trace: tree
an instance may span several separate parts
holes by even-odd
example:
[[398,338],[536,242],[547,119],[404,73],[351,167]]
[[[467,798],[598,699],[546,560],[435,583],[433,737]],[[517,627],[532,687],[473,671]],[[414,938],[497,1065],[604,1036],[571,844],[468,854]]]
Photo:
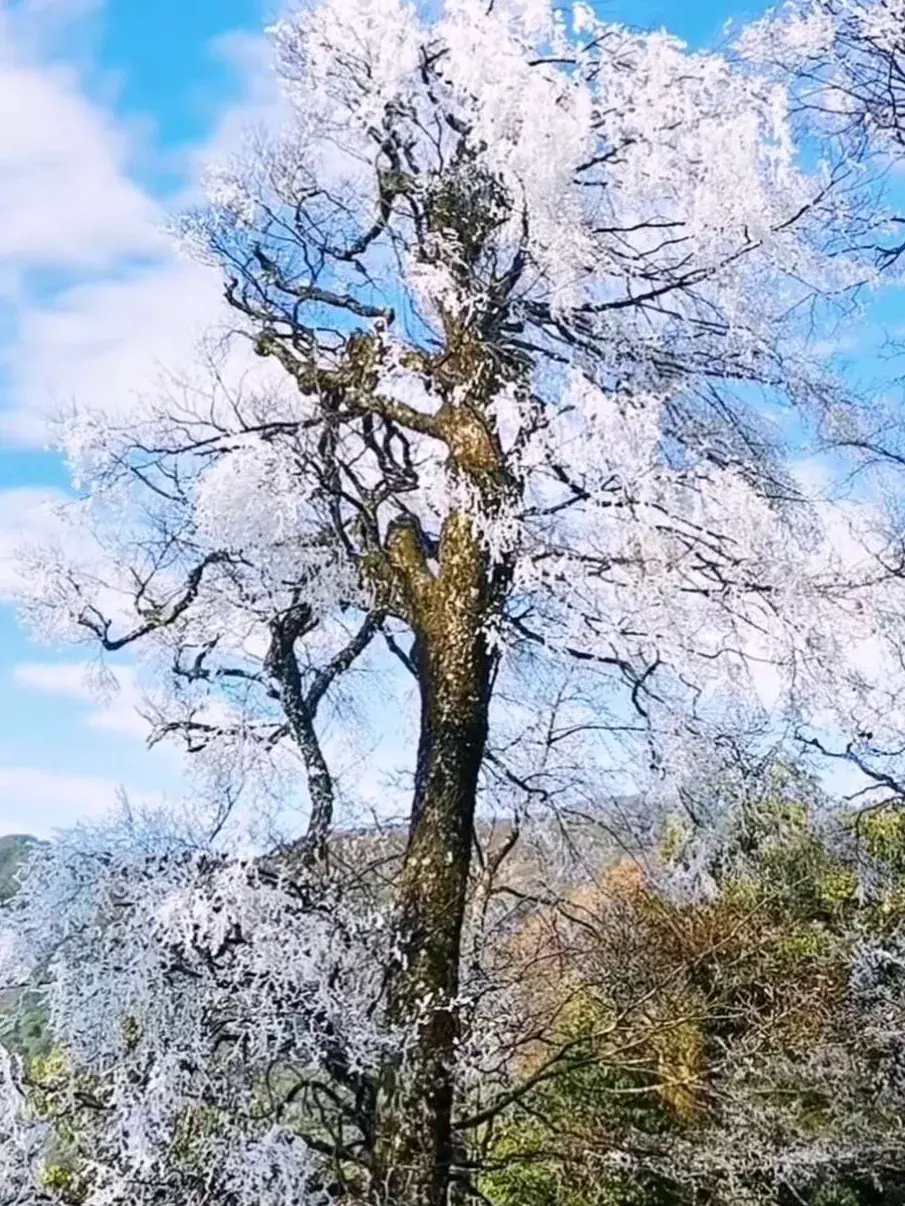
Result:
[[108,828],[72,836],[35,862],[32,873],[10,905],[19,942],[6,956],[33,968],[55,1046],[18,1065],[4,1063],[6,1117],[1,1202],[170,1202],[277,1203],[329,1199],[326,1187],[355,1159],[368,1132],[371,1084],[393,1034],[374,1013],[390,936],[365,888],[358,892],[357,907],[319,878],[315,894],[281,862],[234,858],[140,839],[132,823],[115,834]]
[[[717,870],[706,894],[680,890],[691,850],[681,842],[660,851],[665,863],[629,861],[534,915],[525,940],[535,949],[536,974],[522,983],[522,992],[558,1017],[558,1026],[573,1042],[566,1075],[538,1077],[488,1132],[483,1190],[490,1200],[509,1206],[631,1206],[677,1206],[682,1203],[890,1204],[902,1201],[901,971],[898,953],[903,927],[903,818],[900,805],[862,814],[834,809],[802,775],[781,764],[740,784],[722,841],[708,842]],[[540,1046],[521,1055],[535,1070],[547,1067],[549,1047]]]
[[[740,34],[740,50],[789,86],[794,107],[811,124],[817,135],[839,141],[850,162],[858,162],[865,185],[882,188],[887,194],[887,209],[875,230],[877,261],[880,270],[894,279],[901,270],[903,252],[901,199],[898,178],[905,142],[902,105],[905,100],[905,9],[899,0],[797,0],[762,21],[754,23]],[[903,519],[902,469],[905,462],[901,416],[902,377],[899,367],[902,349],[900,331],[882,328],[882,351],[868,367],[872,377],[857,404],[828,416],[821,427],[824,446],[841,452],[858,475],[860,495],[884,500],[885,549],[880,558],[888,575],[902,575]],[[905,779],[900,742],[901,722],[896,707],[864,713],[847,741],[810,733],[807,744],[857,772],[863,800],[877,807],[901,797]],[[877,331],[864,333],[865,351],[880,348]]]
[[[179,223],[188,247],[221,270],[241,337],[282,376],[236,386],[221,372],[206,391],[171,392],[118,425],[100,415],[75,417],[64,438],[86,501],[69,513],[78,535],[30,562],[31,610],[48,634],[143,654],[157,673],[153,737],[182,737],[229,802],[242,780],[258,791],[301,764],[311,817],[294,848],[303,876],[327,874],[338,800],[324,711],[339,698],[370,707],[375,672],[403,703],[398,675],[410,675],[418,695],[406,850],[393,889],[393,933],[379,1009],[388,1032],[407,1036],[377,1059],[372,1114],[360,1136],[371,1192],[393,1202],[438,1206],[457,1175],[453,1111],[462,1034],[460,963],[477,802],[583,807],[611,787],[675,791],[731,731],[777,733],[794,716],[847,723],[851,702],[874,698],[849,655],[879,624],[898,632],[897,580],[834,551],[764,408],[787,408],[801,435],[841,394],[817,368],[807,333],[845,308],[850,291],[874,279],[872,209],[847,158],[806,171],[785,87],[738,58],[689,53],[675,40],[607,25],[578,3],[565,16],[540,0],[451,0],[438,15],[391,0],[330,0],[282,19],[270,33],[285,99],[284,128],[209,174],[209,203]],[[163,1029],[149,1057],[181,1094]],[[258,1202],[262,1185],[248,1178],[235,1200]],[[128,900],[137,925],[143,914],[139,888]]]

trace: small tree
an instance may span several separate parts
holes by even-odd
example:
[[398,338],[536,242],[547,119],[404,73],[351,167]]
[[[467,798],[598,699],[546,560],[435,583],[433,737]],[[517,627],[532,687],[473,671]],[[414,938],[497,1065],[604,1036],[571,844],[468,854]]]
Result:
[[[32,612],[51,635],[93,641],[104,651],[143,650],[158,672],[154,736],[182,736],[190,750],[260,786],[277,766],[302,764],[311,818],[295,849],[311,872],[327,862],[338,797],[323,709],[343,691],[368,706],[375,687],[357,668],[401,667],[417,691],[405,857],[393,889],[395,934],[380,1007],[388,1030],[408,1037],[377,1063],[373,1115],[363,1135],[372,1192],[411,1206],[440,1206],[452,1178],[461,940],[479,789],[498,799],[579,804],[611,788],[676,782],[732,716],[774,729],[802,713],[832,715],[869,696],[847,655],[877,624],[877,585],[827,546],[762,405],[789,407],[801,432],[838,395],[815,369],[807,332],[874,271],[863,250],[871,223],[845,160],[804,170],[784,88],[737,59],[688,52],[666,34],[640,35],[601,21],[579,3],[565,16],[540,0],[453,0],[433,16],[397,0],[331,0],[282,19],[270,33],[285,100],[284,128],[209,175],[209,204],[179,224],[190,247],[224,273],[226,298],[255,351],[283,373],[280,385],[230,387],[228,380],[149,404],[122,426],[80,415],[65,436],[87,502],[73,512],[85,555],[45,550],[31,562]],[[161,1030],[160,1068],[176,1098],[182,1091]],[[767,721],[756,700],[766,666],[775,703]],[[260,1200],[248,1180],[236,1202]]]

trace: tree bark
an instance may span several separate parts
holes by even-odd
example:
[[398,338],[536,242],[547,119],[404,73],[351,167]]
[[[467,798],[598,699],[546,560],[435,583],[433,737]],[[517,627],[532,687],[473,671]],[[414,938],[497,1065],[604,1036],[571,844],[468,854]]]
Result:
[[457,1028],[455,1001],[458,989],[461,934],[466,900],[478,779],[487,739],[493,664],[485,633],[489,586],[485,558],[465,519],[453,519],[442,544],[440,574],[433,582],[416,631],[415,661],[420,685],[421,713],[417,768],[408,842],[397,895],[398,961],[387,988],[390,1022],[405,1029],[406,1047],[399,1059],[384,1070],[375,1131],[375,1188],[378,1199],[394,1206],[441,1206],[447,1199],[452,1149],[451,1125]]

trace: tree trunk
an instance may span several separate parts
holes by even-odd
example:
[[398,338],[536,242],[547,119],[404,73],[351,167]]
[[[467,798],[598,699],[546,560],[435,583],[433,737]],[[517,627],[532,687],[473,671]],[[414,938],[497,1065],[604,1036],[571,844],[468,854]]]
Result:
[[457,1028],[456,1008],[461,935],[467,890],[478,777],[486,745],[493,662],[484,634],[487,598],[484,560],[469,530],[450,532],[445,557],[416,637],[415,658],[420,682],[421,722],[415,788],[408,843],[396,899],[400,957],[388,989],[390,1021],[406,1029],[407,1047],[401,1058],[384,1072],[375,1134],[375,1188],[381,1200],[394,1206],[440,1206],[446,1202],[452,1149],[451,1125]]

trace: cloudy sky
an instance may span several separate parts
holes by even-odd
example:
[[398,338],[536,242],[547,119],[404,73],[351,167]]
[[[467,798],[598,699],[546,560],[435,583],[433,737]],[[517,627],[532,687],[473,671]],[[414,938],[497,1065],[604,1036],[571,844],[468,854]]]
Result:
[[[11,583],[10,551],[41,526],[47,503],[67,488],[59,460],[44,450],[45,417],[77,400],[116,405],[151,387],[161,371],[183,365],[218,305],[217,279],[175,257],[159,230],[166,213],[189,194],[200,164],[267,109],[269,81],[259,35],[275,11],[275,0],[0,0],[0,599]],[[120,694],[101,704],[91,697],[77,651],[44,648],[28,640],[10,606],[0,606],[0,832],[42,833],[108,808],[121,785],[136,799],[178,790],[178,766],[171,754],[145,751],[129,666],[119,668]],[[715,42],[726,20],[754,14],[761,6],[722,0],[605,0],[604,13],[640,25],[665,25],[695,44]]]

